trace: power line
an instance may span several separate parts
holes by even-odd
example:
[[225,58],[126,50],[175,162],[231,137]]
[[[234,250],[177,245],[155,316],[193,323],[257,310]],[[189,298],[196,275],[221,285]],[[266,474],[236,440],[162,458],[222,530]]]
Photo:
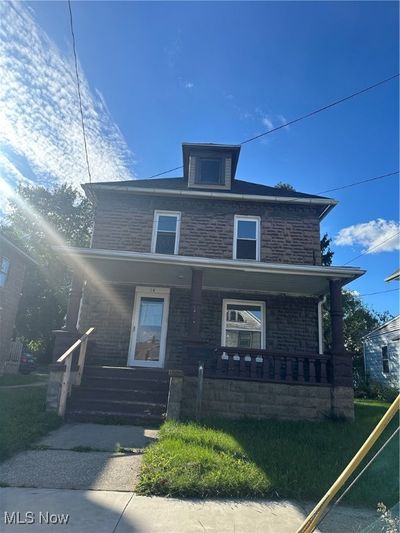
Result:
[[394,233],[384,240],[380,242],[374,246],[354,257],[350,260],[345,263],[344,262],[344,266],[365,255],[378,248],[395,237],[400,234],[400,230],[399,232]]
[[386,293],[398,291],[400,290],[400,287],[398,287],[398,288],[381,291],[374,292],[370,293],[355,295],[359,297],[369,296]]
[[91,176],[87,145],[85,127],[83,115],[82,96],[81,98],[80,80],[78,70],[78,66],[76,50],[75,34],[74,33],[72,11],[71,2],[72,1],[68,0],[68,4],[70,19],[70,26],[72,38],[74,59],[77,87],[81,120],[82,132],[83,136],[85,156],[86,160],[87,170],[89,178],[89,184],[92,181]]
[[336,188],[330,189],[316,193],[318,195],[327,193],[347,188],[355,186],[361,184],[381,179],[395,175],[399,175],[399,170],[396,170],[396,171],[382,175],[370,178],[355,182],[342,186]]
[[399,77],[400,75],[399,73],[395,75],[380,81],[376,83],[340,99],[330,103],[313,111],[287,122],[279,126],[245,140],[238,144],[242,145],[248,143],[259,138],[293,124],[317,114],[328,109],[346,101],[366,92],[371,90],[394,79]]
[[[253,141],[259,138],[284,128],[308,118],[344,102],[373,89],[399,77],[399,72],[397,74],[385,79],[351,94],[345,97],[332,102],[322,107],[316,109],[304,115],[298,117],[279,126],[266,131],[243,141],[238,144],[243,145]],[[147,179],[160,176],[179,169],[183,168],[183,165],[149,176]],[[365,181],[371,181],[370,179]]]

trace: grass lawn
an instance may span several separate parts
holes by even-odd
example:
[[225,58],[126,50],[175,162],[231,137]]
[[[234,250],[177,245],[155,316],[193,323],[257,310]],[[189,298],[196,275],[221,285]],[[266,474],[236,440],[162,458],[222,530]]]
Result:
[[19,373],[17,374],[7,374],[0,377],[0,387],[5,386],[22,385],[35,383],[40,382],[46,383],[46,376],[44,375],[29,374],[25,375]]
[[45,412],[46,387],[28,387],[26,388],[18,388],[12,389],[0,388],[0,461],[21,450],[27,448],[37,439],[61,424],[61,419],[56,415]]
[[[389,406],[378,402],[356,401],[356,422],[333,421],[329,420],[318,422],[270,420],[257,421],[249,419],[233,420],[210,420],[202,424],[166,422],[161,429],[159,441],[145,451],[138,493],[182,497],[205,497],[290,498],[300,500],[319,500],[338,476]],[[376,508],[376,503],[382,501],[389,507],[398,501],[399,444],[395,437],[371,467],[344,499],[342,503],[365,504]],[[377,450],[396,427],[397,420],[391,423],[373,451]]]

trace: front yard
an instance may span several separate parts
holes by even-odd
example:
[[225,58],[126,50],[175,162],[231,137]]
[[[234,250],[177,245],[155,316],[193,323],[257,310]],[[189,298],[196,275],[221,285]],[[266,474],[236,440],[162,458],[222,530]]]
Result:
[[[53,414],[45,413],[46,386],[33,386],[29,387],[12,388],[0,387],[0,461],[19,451],[27,448],[36,440],[61,424],[60,418]],[[32,376],[16,376],[19,378],[28,378]]]
[[[356,401],[356,419],[354,423],[329,420],[318,422],[268,420],[264,421],[244,420],[237,421],[221,420],[211,420],[204,424],[167,422],[161,429],[159,441],[146,450],[138,490],[140,494],[182,497],[205,497],[288,498],[300,500],[319,500],[355,453],[386,410],[389,405],[378,402]],[[376,503],[382,501],[388,506],[392,506],[398,499],[399,439],[394,439],[345,498],[342,503],[365,504],[376,508]],[[396,419],[386,431],[372,452],[377,450],[396,427]]]

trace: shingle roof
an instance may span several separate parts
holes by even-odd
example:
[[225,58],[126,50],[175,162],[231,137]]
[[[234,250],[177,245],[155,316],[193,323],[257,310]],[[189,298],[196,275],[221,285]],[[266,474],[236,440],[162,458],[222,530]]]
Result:
[[[243,195],[253,195],[298,198],[325,198],[329,201],[329,198],[270,186],[235,179],[232,183],[232,188],[228,191],[219,191],[222,193],[224,192]],[[159,178],[155,179],[147,179],[123,181],[103,182],[99,182],[99,185],[109,185],[115,187],[122,186],[120,187],[144,188],[156,188],[170,190],[188,190],[186,181],[182,178]],[[215,192],[215,189],[209,189],[201,188],[201,191],[206,191]],[[97,183],[90,185],[95,188]]]

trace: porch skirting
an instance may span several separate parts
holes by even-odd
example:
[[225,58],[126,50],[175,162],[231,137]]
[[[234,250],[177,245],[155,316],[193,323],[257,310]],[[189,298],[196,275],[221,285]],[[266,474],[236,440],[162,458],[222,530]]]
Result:
[[[201,407],[201,416],[239,418],[243,417],[266,418],[319,420],[331,416],[343,417],[350,420],[354,419],[353,396],[353,389],[349,387],[342,387],[291,385],[228,379],[205,378],[203,384],[203,391]],[[180,418],[193,418],[196,413],[197,378],[185,376],[183,383]]]

